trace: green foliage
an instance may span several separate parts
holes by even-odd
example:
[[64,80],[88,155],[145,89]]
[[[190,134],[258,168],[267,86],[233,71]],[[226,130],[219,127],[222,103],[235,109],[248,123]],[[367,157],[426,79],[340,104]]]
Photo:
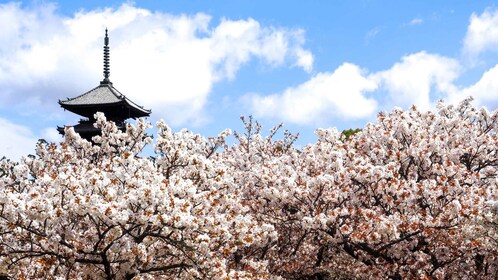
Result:
[[351,129],[343,130],[342,133],[345,137],[347,139],[351,137],[353,135],[361,131],[360,127],[355,129]]

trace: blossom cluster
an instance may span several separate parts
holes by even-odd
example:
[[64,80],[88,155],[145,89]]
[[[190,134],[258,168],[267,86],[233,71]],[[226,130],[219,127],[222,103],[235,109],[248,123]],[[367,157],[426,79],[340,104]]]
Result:
[[[174,133],[162,120],[156,124],[158,132],[154,142],[145,132],[151,125],[142,120],[122,131],[98,112],[96,125],[103,132],[89,143],[68,127],[64,141],[59,145],[42,142],[38,143],[36,156],[29,156],[18,162],[0,159],[0,273],[19,279],[57,278],[66,279],[346,279],[352,278],[433,279],[497,279],[498,272],[498,113],[474,108],[468,98],[457,106],[440,103],[437,112],[422,112],[414,107],[407,111],[396,109],[390,113],[380,113],[376,121],[348,138],[334,129],[317,129],[317,142],[298,148],[293,145],[298,136],[285,131],[277,140],[281,126],[274,127],[267,136],[263,136],[261,126],[251,118],[243,118],[245,133],[234,133],[236,144],[228,145],[225,140],[233,133],[227,129],[211,139],[184,130]],[[154,145],[155,157],[146,158],[139,155],[146,145]]]

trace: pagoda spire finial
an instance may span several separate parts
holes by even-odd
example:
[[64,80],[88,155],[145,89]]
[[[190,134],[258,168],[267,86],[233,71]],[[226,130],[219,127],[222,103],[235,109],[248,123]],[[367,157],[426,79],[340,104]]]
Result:
[[103,84],[109,84],[111,83],[109,79],[110,73],[110,58],[109,43],[108,30],[106,27],[105,31],[104,46],[104,70],[103,72],[104,76],[104,80],[100,83]]

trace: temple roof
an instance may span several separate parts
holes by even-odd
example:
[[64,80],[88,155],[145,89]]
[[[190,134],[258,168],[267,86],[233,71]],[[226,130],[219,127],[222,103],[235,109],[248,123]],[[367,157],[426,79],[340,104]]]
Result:
[[[123,109],[127,113],[126,118],[133,118],[149,116],[152,111],[145,109],[133,102],[115,88],[113,86],[111,82],[101,82],[101,84],[93,89],[81,95],[74,98],[69,98],[66,100],[59,100],[59,104],[65,109],[77,114],[90,118],[92,118],[95,112],[100,111],[107,115],[105,111]],[[88,110],[92,108],[95,110]]]
[[109,85],[99,85],[99,86],[77,97],[73,98],[69,98],[64,101],[59,101],[60,104],[65,105],[84,105],[103,104],[107,104],[120,102],[125,96],[123,95],[113,87]]

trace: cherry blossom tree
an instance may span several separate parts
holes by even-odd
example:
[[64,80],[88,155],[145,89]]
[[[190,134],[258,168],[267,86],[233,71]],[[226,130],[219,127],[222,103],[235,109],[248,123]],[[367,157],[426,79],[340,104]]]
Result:
[[234,176],[244,191],[246,201],[259,221],[273,224],[279,233],[279,239],[267,243],[265,247],[246,250],[245,254],[268,259],[270,272],[289,278],[350,278],[354,276],[360,278],[428,278],[495,279],[498,275],[498,251],[496,233],[498,142],[497,134],[498,114],[475,109],[468,98],[457,107],[440,104],[438,114],[418,111],[415,107],[407,111],[396,109],[391,114],[380,113],[376,123],[370,124],[349,139],[334,129],[317,129],[318,141],[298,150],[288,145],[295,138],[288,134],[282,140],[272,141],[270,137],[262,137],[257,123],[245,122],[250,133],[239,137],[239,143],[226,152],[225,159],[232,167],[231,173],[240,173]]
[[228,131],[222,132],[218,138],[209,139],[184,131],[173,134],[168,126],[161,122],[157,126],[159,130],[155,147],[158,156],[154,160],[136,156],[146,144],[151,143],[151,138],[146,136],[145,131],[149,126],[141,120],[136,126],[128,125],[126,132],[120,132],[112,122],[106,122],[104,116],[99,113],[96,124],[102,131],[102,136],[94,138],[95,145],[82,139],[71,129],[67,129],[65,141],[60,146],[40,143],[37,148],[37,156],[26,158],[19,164],[6,160],[0,161],[0,259],[3,271],[15,279],[29,279],[44,278],[48,275],[55,278],[102,279],[183,279],[266,278],[265,261],[234,260],[234,252],[249,245],[254,246],[276,237],[272,225],[260,223],[247,214],[248,210],[240,204],[236,186],[223,167],[210,159],[217,147],[223,144]]
[[[349,137],[333,129],[316,129],[318,141],[299,148],[293,145],[298,136],[284,130],[281,138],[281,124],[264,136],[260,125],[251,118],[243,118],[245,129],[244,133],[234,133],[236,144],[228,145],[225,141],[231,131],[223,131],[218,137],[206,138],[183,130],[175,134],[164,122],[157,122],[158,133],[154,142],[145,134],[150,125],[141,121],[122,132],[100,114],[95,118],[103,134],[90,143],[82,139],[69,128],[61,145],[38,143],[36,156],[26,157],[20,163],[0,159],[0,272],[18,279],[58,278],[95,279],[301,279],[497,279],[498,273],[498,113],[474,108],[468,98],[457,106],[440,103],[437,112],[422,112],[415,108],[379,114],[377,120]],[[146,145],[154,145],[155,158],[145,158],[139,154]]]

